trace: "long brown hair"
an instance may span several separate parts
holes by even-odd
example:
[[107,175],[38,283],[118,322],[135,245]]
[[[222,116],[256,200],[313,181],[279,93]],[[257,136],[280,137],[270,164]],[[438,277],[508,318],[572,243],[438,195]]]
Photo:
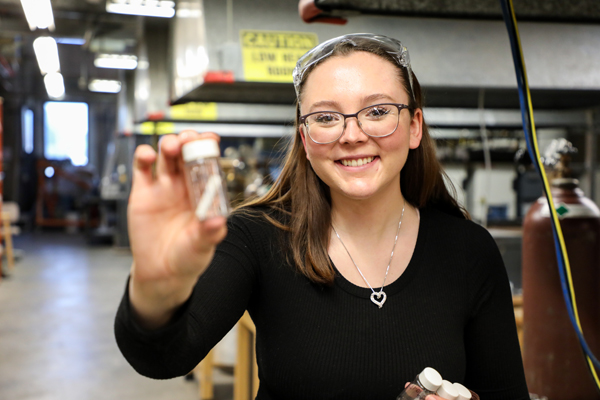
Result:
[[[288,233],[285,237],[289,260],[299,272],[315,283],[331,284],[336,276],[328,254],[331,224],[331,201],[329,187],[316,175],[307,159],[304,147],[300,136],[298,122],[300,115],[299,101],[296,106],[295,135],[285,157],[281,174],[269,191],[262,197],[248,201],[240,206],[235,212],[250,213],[258,207],[265,207],[286,216],[282,218],[275,218],[265,212],[261,213],[274,225]],[[461,218],[469,218],[469,213],[455,201],[456,190],[446,175],[436,157],[434,142],[429,134],[427,126],[423,120],[421,142],[419,147],[410,150],[405,164],[401,172],[400,184],[402,193],[406,200],[415,207],[433,207]],[[342,43],[334,49],[331,56],[346,56],[355,51],[366,51],[377,55],[391,62],[399,71],[399,80],[411,99],[409,105],[412,118],[414,110],[423,108],[423,96],[416,76],[412,73],[412,91],[409,82],[408,72],[406,68],[401,68],[391,56],[375,44],[364,44],[356,45]],[[304,73],[304,81],[317,64]]]

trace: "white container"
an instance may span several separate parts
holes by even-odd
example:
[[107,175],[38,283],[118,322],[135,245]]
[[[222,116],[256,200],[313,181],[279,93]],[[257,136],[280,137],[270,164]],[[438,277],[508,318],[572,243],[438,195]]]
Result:
[[221,216],[226,217],[230,214],[230,209],[226,186],[226,182],[219,164],[220,149],[218,143],[212,139],[200,139],[185,144],[182,148],[182,154],[185,166],[188,191],[191,203],[195,209],[195,213],[199,220],[204,220]]
[[413,380],[397,398],[396,400],[420,400],[425,399],[425,397],[432,394],[436,394],[436,392],[442,383],[442,377],[436,370],[430,367],[427,367]]
[[462,384],[454,382],[456,383],[452,384],[454,385],[458,392],[458,395],[457,400],[471,400],[472,396],[471,392],[464,386]]
[[438,388],[437,393],[438,396],[443,398],[447,400],[457,400],[459,394],[457,389],[452,382],[446,381],[448,380],[443,380],[441,386]]

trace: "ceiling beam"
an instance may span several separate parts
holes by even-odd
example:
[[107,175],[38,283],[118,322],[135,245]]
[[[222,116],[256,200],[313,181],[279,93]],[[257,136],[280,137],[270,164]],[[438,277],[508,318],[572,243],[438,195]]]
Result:
[[[498,0],[455,0],[451,1],[443,0],[314,0],[314,4],[320,9],[338,15],[362,13],[376,15],[393,15],[450,18],[485,19],[502,19],[501,7]],[[579,22],[596,23],[600,22],[600,3],[596,0],[530,0],[515,2],[515,11],[520,21],[570,22]]]

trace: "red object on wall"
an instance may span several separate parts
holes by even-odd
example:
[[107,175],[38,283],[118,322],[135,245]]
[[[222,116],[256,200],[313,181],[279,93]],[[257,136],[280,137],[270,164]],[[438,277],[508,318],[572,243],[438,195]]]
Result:
[[148,113],[147,116],[147,120],[152,121],[160,121],[165,119],[165,113],[162,111],[155,111],[157,112]]
[[207,71],[204,77],[204,83],[234,83],[235,79],[232,71]]
[[300,16],[304,22],[309,23],[317,22],[333,24],[338,25],[344,25],[348,22],[345,18],[324,15],[324,11],[319,8],[314,4],[314,0],[300,0],[298,7]]

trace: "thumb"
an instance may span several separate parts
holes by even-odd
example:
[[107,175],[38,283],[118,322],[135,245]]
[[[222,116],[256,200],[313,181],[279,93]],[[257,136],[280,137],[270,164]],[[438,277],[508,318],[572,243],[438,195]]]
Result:
[[226,221],[226,217],[216,217],[200,222],[200,228],[201,234],[205,242],[210,244],[215,245],[222,241],[225,237],[227,233]]

